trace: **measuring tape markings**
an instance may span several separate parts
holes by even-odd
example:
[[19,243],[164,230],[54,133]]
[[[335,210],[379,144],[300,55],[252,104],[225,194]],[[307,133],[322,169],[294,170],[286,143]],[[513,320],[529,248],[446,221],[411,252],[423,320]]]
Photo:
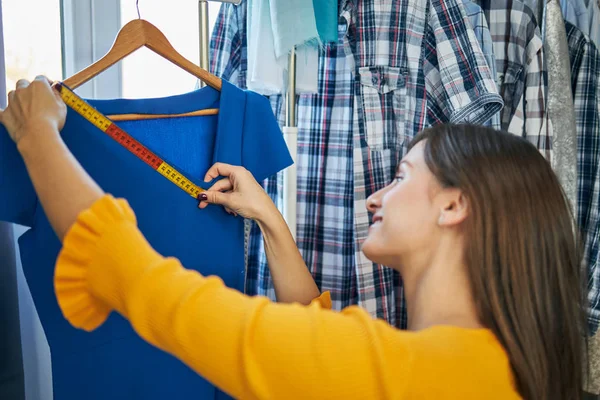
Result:
[[195,184],[176,169],[167,163],[122,129],[65,86],[59,83],[53,84],[65,103],[84,118],[120,144],[178,187],[190,195],[195,198],[204,190]]

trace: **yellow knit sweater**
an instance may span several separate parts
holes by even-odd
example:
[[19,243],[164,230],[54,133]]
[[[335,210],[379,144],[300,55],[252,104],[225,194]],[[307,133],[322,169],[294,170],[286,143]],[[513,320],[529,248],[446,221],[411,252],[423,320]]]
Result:
[[507,355],[489,330],[439,326],[416,332],[400,331],[381,321],[373,319],[359,307],[349,307],[341,312],[330,311],[330,297],[327,292],[309,306],[278,304],[261,297],[249,297],[227,288],[218,277],[205,277],[196,272],[184,269],[176,259],[163,257],[154,251],[137,228],[135,216],[125,201],[106,196],[81,214],[67,236],[56,266],[55,287],[57,298],[64,315],[74,327],[91,331],[101,325],[114,309],[127,318],[140,336],[157,347],[175,356],[220,388],[239,399],[519,399],[515,390]]

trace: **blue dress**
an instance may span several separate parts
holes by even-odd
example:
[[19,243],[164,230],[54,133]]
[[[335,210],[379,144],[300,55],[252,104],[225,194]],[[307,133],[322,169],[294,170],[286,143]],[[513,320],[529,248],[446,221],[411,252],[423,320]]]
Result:
[[[0,127],[0,219],[31,227],[19,240],[23,269],[51,351],[54,398],[58,400],[115,400],[214,399],[226,396],[178,360],[148,344],[138,337],[126,320],[114,313],[104,325],[92,333],[77,330],[69,325],[60,312],[53,289],[53,268],[61,246],[37,198],[20,155],[5,130]],[[244,221],[228,214],[219,206],[199,210],[195,199],[177,187],[69,108],[65,126],[61,134],[68,147],[84,168],[106,192],[127,199],[136,213],[140,229],[155,249],[165,256],[175,256],[187,267],[203,274],[220,276],[227,286],[243,291],[245,275],[244,264]],[[219,115],[119,122],[119,126],[201,187],[211,186],[201,181],[212,163],[221,162],[244,166],[260,181],[289,166],[292,161],[268,101],[256,93],[241,90],[224,80],[221,93],[208,87],[187,94],[157,99],[129,100],[89,100],[104,115],[129,113],[176,114],[210,108],[219,108]]]

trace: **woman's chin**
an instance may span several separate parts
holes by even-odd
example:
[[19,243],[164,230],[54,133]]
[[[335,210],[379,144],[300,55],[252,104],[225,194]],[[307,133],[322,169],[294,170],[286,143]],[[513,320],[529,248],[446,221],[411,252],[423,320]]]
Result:
[[369,234],[362,246],[361,250],[369,260],[375,263],[379,264],[381,263],[380,259],[382,258],[382,250],[380,245],[378,245],[375,235]]
[[391,246],[391,242],[382,239],[381,235],[376,229],[372,229],[363,243],[361,250],[368,259],[374,263],[391,267],[397,264],[399,255],[397,246]]

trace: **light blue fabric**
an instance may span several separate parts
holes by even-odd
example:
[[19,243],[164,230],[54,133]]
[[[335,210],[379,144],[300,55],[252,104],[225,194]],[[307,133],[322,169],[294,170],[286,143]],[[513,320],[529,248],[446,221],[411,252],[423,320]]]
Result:
[[317,29],[315,11],[312,2],[304,1],[276,0],[256,0],[260,2],[270,4],[270,7],[261,7],[261,10],[269,9],[270,10],[274,39],[275,54],[277,58],[287,55],[294,46],[305,44],[313,42],[316,47],[319,36]]
[[321,43],[337,42],[338,38],[338,7],[337,0],[313,0],[313,4],[316,21],[316,24]]
[[588,34],[590,30],[590,14],[584,1],[585,0],[560,0],[561,8],[564,18],[580,29],[584,33]]
[[248,57],[248,88],[264,95],[280,94],[286,91],[288,56],[292,48],[296,47],[297,56],[296,61],[296,85],[297,93],[316,93],[318,81],[318,46],[319,40],[313,3],[305,1],[273,0],[248,0],[247,29]]
[[[496,58],[494,54],[493,43],[491,35],[485,14],[482,8],[472,0],[463,0],[464,7],[483,54],[490,69],[491,74],[496,80],[497,86]],[[484,125],[492,127],[499,130],[501,126],[501,113],[500,111],[484,124]]]
[[587,34],[596,45],[600,44],[600,9],[596,0],[561,0],[560,3],[564,19],[574,25],[585,34]]

